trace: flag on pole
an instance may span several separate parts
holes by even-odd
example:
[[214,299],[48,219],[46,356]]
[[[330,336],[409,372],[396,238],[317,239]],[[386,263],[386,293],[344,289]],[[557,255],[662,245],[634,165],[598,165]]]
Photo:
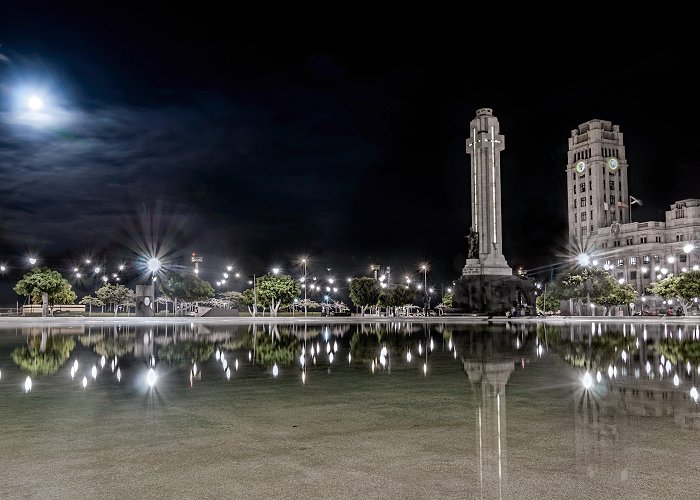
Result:
[[638,205],[642,206],[643,204],[642,200],[636,198],[630,195],[629,197],[630,201],[630,206],[634,204],[638,204]]

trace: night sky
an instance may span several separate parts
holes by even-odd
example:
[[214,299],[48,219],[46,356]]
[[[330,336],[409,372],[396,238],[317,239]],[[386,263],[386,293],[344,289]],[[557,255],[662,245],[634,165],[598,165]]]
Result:
[[[695,69],[697,45],[669,30],[605,31],[549,30],[544,22],[513,34],[466,20],[450,12],[330,12],[274,11],[259,15],[211,10],[203,7],[83,6],[53,8],[33,1],[30,9],[0,2],[0,259],[18,272],[29,252],[63,273],[87,255],[111,265],[154,243],[176,263],[184,264],[193,250],[205,257],[202,276],[213,281],[229,262],[245,273],[263,272],[275,265],[287,269],[301,253],[311,256],[310,273],[340,277],[366,273],[371,262],[391,267],[396,277],[415,271],[419,261],[431,262],[430,282],[447,284],[459,276],[466,256],[466,235],[470,226],[469,157],[464,153],[469,124],[479,107],[492,107],[507,141],[502,158],[504,254],[512,267],[536,268],[554,262],[566,239],[566,149],[570,130],[593,117],[614,121],[625,134],[632,195],[645,202],[633,208],[633,220],[663,220],[663,212],[674,200],[700,196],[695,155],[700,127]],[[41,119],[29,113],[25,99],[35,92],[46,102]]]

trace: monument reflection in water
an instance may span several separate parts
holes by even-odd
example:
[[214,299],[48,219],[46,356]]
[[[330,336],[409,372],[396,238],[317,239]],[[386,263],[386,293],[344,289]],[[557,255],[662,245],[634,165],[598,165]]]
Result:
[[[333,476],[349,495],[374,495],[373,481],[357,482],[356,477],[369,466],[372,475],[393,486],[396,496],[494,498],[546,496],[593,497],[663,496],[672,490],[677,498],[691,498],[695,482],[700,423],[697,387],[700,376],[700,328],[696,325],[676,326],[590,323],[561,326],[510,324],[449,325],[396,322],[356,324],[179,325],[70,327],[48,326],[0,330],[0,416],[13,451],[0,458],[0,468],[11,470],[17,457],[35,456],[34,443],[51,440],[57,432],[69,433],[74,447],[90,449],[93,432],[104,420],[93,413],[98,401],[104,415],[120,414],[117,427],[125,432],[109,440],[111,448],[154,446],[153,434],[174,435],[195,433],[200,441],[226,442],[265,467],[276,467],[275,459],[260,451],[261,442],[276,448],[286,442],[292,451],[302,447],[317,458],[306,465],[299,457],[293,462],[303,470],[275,485],[280,494],[322,494],[302,479],[322,463],[333,468]],[[211,433],[207,425],[184,427],[170,412],[187,414],[192,422],[208,422],[212,413],[241,423],[233,434]],[[299,443],[289,429],[303,429],[307,411],[316,425],[332,420],[334,440],[347,436],[344,447],[326,451],[330,429],[305,435]],[[83,465],[110,488],[118,488],[119,472],[109,478],[93,466],[88,454]],[[0,490],[0,497],[26,485],[20,475],[13,475]],[[67,450],[41,451],[44,457],[59,465]],[[189,456],[194,452],[172,441],[167,452]],[[195,458],[205,471],[212,458],[203,453]],[[243,494],[242,486],[231,478],[230,495]],[[55,488],[68,483],[58,465]],[[22,424],[29,414],[38,423],[33,427]],[[232,478],[240,464],[230,464]],[[215,480],[203,473],[201,482]]]

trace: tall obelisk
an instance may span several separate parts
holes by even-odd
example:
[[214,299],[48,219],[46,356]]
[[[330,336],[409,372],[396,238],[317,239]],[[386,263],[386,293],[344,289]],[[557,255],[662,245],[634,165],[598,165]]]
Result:
[[500,153],[505,149],[504,136],[500,133],[498,119],[494,116],[490,108],[482,108],[476,111],[476,117],[470,122],[470,135],[467,141],[467,153],[470,157],[471,165],[471,192],[472,226],[470,231],[468,256],[462,275],[480,275],[511,276],[512,272],[505,259],[502,252],[501,194]]

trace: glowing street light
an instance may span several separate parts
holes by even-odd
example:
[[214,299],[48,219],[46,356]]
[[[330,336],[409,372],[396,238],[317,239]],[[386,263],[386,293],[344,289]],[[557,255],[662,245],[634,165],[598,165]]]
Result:
[[591,261],[590,256],[584,253],[580,253],[577,257],[577,263],[582,267],[586,267],[590,265]]
[[151,257],[147,262],[147,266],[150,272],[154,274],[158,272],[159,271],[161,267],[161,263],[158,258],[155,257]]
[[100,273],[101,269],[100,267],[95,267],[94,269],[94,273],[96,274]]
[[692,252],[695,248],[695,246],[691,243],[687,243],[687,244],[683,246],[683,249],[684,253],[688,254]]
[[228,272],[232,271],[233,267],[234,266],[228,265],[226,268]]
[[31,265],[35,265],[37,263],[37,259],[33,257],[29,257],[28,260]]

